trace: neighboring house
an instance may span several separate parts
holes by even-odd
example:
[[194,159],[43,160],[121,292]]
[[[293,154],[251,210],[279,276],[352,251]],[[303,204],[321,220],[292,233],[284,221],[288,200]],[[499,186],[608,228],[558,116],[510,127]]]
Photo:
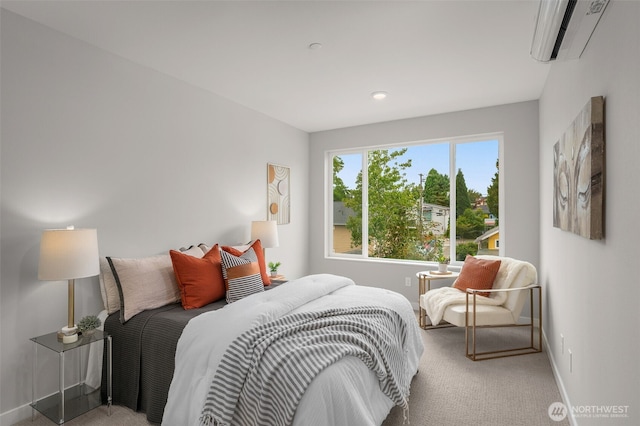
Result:
[[[471,206],[473,210],[480,210],[491,219],[494,219],[494,223],[495,221],[495,216],[491,213],[487,204],[487,197],[484,196],[480,196],[473,202]],[[485,222],[487,222],[487,219],[485,219]]]
[[499,253],[500,235],[498,226],[497,226],[480,235],[473,241],[478,244],[478,254],[489,254],[498,255]]
[[487,206],[486,199],[486,197],[482,196],[480,196],[473,202],[472,207],[473,209],[482,208],[482,206]]
[[446,233],[449,224],[450,214],[450,208],[447,206],[441,206],[441,205],[425,203],[422,207],[422,216],[426,223],[431,223],[431,231],[437,235],[442,235]]
[[336,253],[348,253],[355,250],[360,253],[360,248],[354,248],[351,243],[351,231],[346,227],[347,221],[350,216],[355,216],[355,212],[350,208],[345,206],[343,201],[334,201],[333,206],[333,221],[334,225],[333,236],[333,251]]
[[488,215],[489,216],[484,219],[485,230],[487,228],[492,228],[496,226],[498,222],[498,218],[496,218],[493,214],[487,213]]

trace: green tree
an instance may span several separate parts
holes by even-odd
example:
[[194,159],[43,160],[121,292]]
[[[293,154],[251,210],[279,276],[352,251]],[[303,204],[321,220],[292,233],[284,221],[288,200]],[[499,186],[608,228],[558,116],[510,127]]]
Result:
[[456,261],[464,261],[467,254],[474,256],[478,253],[478,247],[476,243],[472,242],[468,242],[466,243],[461,243],[456,246]]
[[475,238],[482,234],[484,227],[484,214],[480,209],[474,210],[469,208],[464,211],[462,215],[458,216],[456,220],[456,233],[458,237],[465,239]]
[[468,192],[469,200],[472,206],[473,205],[482,197],[482,194],[479,192],[473,189],[469,189]]
[[[417,225],[417,208],[420,191],[406,180],[404,171],[411,166],[411,160],[401,162],[400,157],[406,152],[406,148],[394,151],[384,150],[369,151],[368,156],[368,237],[369,254],[374,257],[404,259],[417,258],[417,248],[420,242],[420,231]],[[346,225],[350,231],[353,245],[359,245],[362,239],[362,171],[356,178],[356,189],[351,191],[351,197],[345,200],[345,205],[353,209],[356,215],[349,218]]]
[[436,169],[432,168],[428,173],[425,180],[423,198],[425,203],[434,204],[442,206],[449,206],[449,179],[447,175],[438,173]]
[[340,171],[344,168],[344,161],[338,156],[333,156],[333,201],[342,201],[349,196],[349,190],[346,186],[343,181],[338,175]]
[[469,198],[468,190],[466,184],[464,176],[461,169],[458,169],[458,172],[456,176],[456,217],[460,217],[465,211],[467,209],[471,208],[471,204]]
[[496,218],[499,217],[499,160],[496,160],[496,167],[497,171],[492,179],[491,184],[487,189],[487,205],[489,212],[495,216]]

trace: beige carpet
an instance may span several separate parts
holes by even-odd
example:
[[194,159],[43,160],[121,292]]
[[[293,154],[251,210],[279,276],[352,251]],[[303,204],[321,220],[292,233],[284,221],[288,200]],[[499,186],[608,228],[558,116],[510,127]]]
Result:
[[[137,413],[123,406],[113,406],[111,416],[108,416],[107,406],[101,406],[93,410],[64,424],[70,426],[83,426],[87,425],[94,426],[138,426],[150,424],[143,413]],[[15,424],[14,426],[50,426],[56,424],[38,412],[33,422],[30,418]]]
[[[549,405],[562,399],[554,380],[546,353],[474,362],[464,356],[464,330],[459,328],[428,330],[422,332],[426,350],[421,360],[419,372],[412,381],[409,416],[410,426],[485,425],[490,426],[505,425],[513,426],[524,425],[569,425],[567,418],[562,422],[552,421],[547,414]],[[119,406],[114,406],[110,418],[104,406],[64,424],[71,425],[109,426],[114,425],[131,426],[148,425],[145,415]],[[525,330],[494,329],[484,330],[481,336],[489,347],[504,343],[501,336],[507,335],[511,338],[526,340]],[[395,406],[382,426],[399,426],[403,424],[403,411]],[[39,414],[33,423],[28,419],[16,424],[22,426],[46,426],[54,424]],[[331,426],[356,426],[352,425],[326,425]]]
[[[439,426],[458,425],[491,426],[570,425],[567,419],[561,422],[551,420],[548,414],[549,404],[562,401],[546,352],[474,362],[465,357],[464,328],[447,328],[422,331],[425,350],[420,363],[419,372],[413,379],[411,387],[409,418],[411,426]],[[478,345],[478,350],[488,350],[509,347],[520,347],[528,344],[528,335],[525,328],[513,329],[481,329],[479,337],[488,344]],[[398,426],[403,424],[402,410],[395,406],[382,426]]]

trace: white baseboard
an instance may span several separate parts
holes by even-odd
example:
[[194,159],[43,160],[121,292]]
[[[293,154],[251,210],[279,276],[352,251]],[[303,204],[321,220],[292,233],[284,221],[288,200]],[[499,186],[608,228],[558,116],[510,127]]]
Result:
[[0,426],[10,426],[14,424],[29,418],[32,416],[32,409],[30,403],[25,405],[21,406],[0,414]]
[[553,356],[553,355],[549,349],[550,347],[543,327],[542,334],[543,332],[543,341],[546,353],[550,362],[553,374],[564,404],[567,408],[568,413],[567,417],[571,426],[579,426],[576,419],[571,408],[572,406],[571,404],[563,382],[558,370],[557,365]]

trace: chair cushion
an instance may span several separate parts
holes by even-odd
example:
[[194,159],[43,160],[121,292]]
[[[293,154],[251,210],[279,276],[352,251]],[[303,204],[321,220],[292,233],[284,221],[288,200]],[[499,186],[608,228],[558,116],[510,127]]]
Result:
[[[501,264],[501,260],[489,260],[476,258],[470,255],[467,255],[459,276],[452,286],[464,292],[468,289],[483,290],[491,289]],[[479,294],[488,298],[491,293],[485,292]]]
[[[477,326],[494,325],[509,325],[515,322],[511,311],[501,306],[483,305],[476,305],[476,314]],[[448,306],[445,311],[442,318],[445,321],[460,327],[465,327],[465,317],[466,305],[462,304]],[[469,325],[473,325],[473,309],[470,305]]]

